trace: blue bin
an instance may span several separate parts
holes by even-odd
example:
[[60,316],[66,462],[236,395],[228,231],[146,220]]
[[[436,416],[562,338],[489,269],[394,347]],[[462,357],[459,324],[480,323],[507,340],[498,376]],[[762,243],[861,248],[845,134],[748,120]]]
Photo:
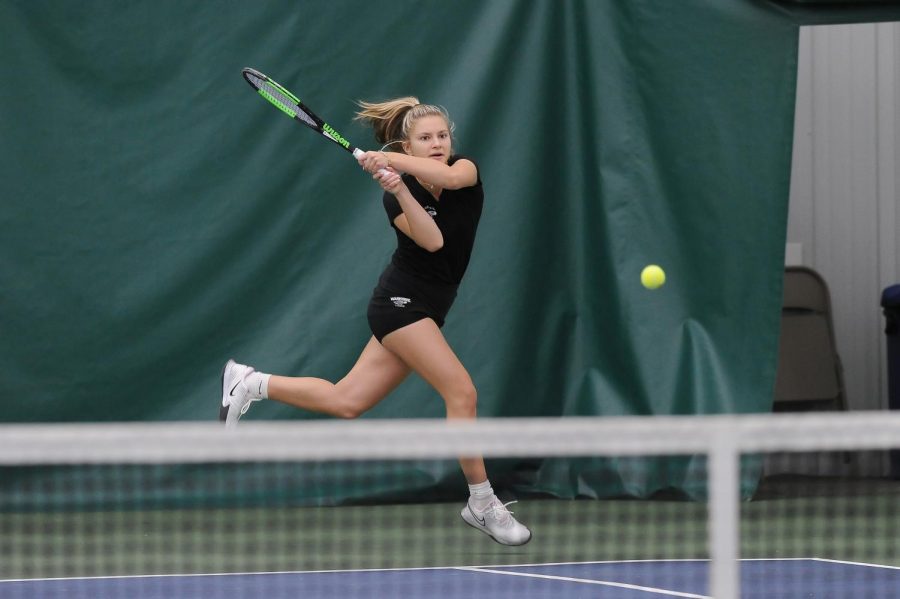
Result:
[[[889,408],[893,410],[900,410],[900,284],[884,288],[882,295],[881,304],[886,320],[885,332],[887,337],[887,360]],[[890,459],[891,477],[900,480],[900,450],[892,450]]]

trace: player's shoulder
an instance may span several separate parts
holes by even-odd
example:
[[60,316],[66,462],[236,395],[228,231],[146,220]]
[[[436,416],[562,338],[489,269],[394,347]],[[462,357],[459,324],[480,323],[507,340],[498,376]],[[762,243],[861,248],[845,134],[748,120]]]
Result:
[[480,187],[482,184],[482,179],[480,165],[471,156],[460,154],[453,154],[448,160],[448,165],[451,166],[462,160],[470,162],[476,168],[476,183],[471,187]]
[[475,159],[468,155],[458,154],[452,154],[448,160],[447,164],[450,166],[461,160],[469,161],[478,168],[478,164]]

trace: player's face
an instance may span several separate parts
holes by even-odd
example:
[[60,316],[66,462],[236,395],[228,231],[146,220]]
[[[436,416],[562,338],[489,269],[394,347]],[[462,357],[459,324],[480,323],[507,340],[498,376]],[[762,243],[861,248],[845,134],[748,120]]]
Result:
[[451,155],[451,136],[447,122],[441,115],[429,115],[417,119],[412,125],[409,138],[404,144],[404,148],[408,154],[418,157],[432,158],[446,163]]

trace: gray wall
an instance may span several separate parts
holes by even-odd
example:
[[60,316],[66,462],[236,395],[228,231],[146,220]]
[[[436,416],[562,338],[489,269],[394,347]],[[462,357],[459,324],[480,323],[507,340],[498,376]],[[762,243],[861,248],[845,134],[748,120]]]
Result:
[[805,27],[801,29],[798,77],[796,120],[788,230],[787,262],[799,262],[814,268],[824,276],[831,290],[838,346],[844,365],[849,407],[853,409],[879,409],[887,406],[884,323],[879,304],[881,290],[889,284],[900,283],[900,241],[900,210],[898,206],[900,146],[900,23]]

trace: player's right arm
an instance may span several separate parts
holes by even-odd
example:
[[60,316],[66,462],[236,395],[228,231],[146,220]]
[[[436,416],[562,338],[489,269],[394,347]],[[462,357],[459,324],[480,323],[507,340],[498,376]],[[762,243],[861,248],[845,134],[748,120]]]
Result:
[[395,196],[403,212],[394,219],[395,226],[418,245],[427,251],[434,252],[442,248],[444,240],[441,232],[434,220],[414,198],[398,173],[389,168],[375,173],[373,177],[381,184],[382,188],[391,193]]

